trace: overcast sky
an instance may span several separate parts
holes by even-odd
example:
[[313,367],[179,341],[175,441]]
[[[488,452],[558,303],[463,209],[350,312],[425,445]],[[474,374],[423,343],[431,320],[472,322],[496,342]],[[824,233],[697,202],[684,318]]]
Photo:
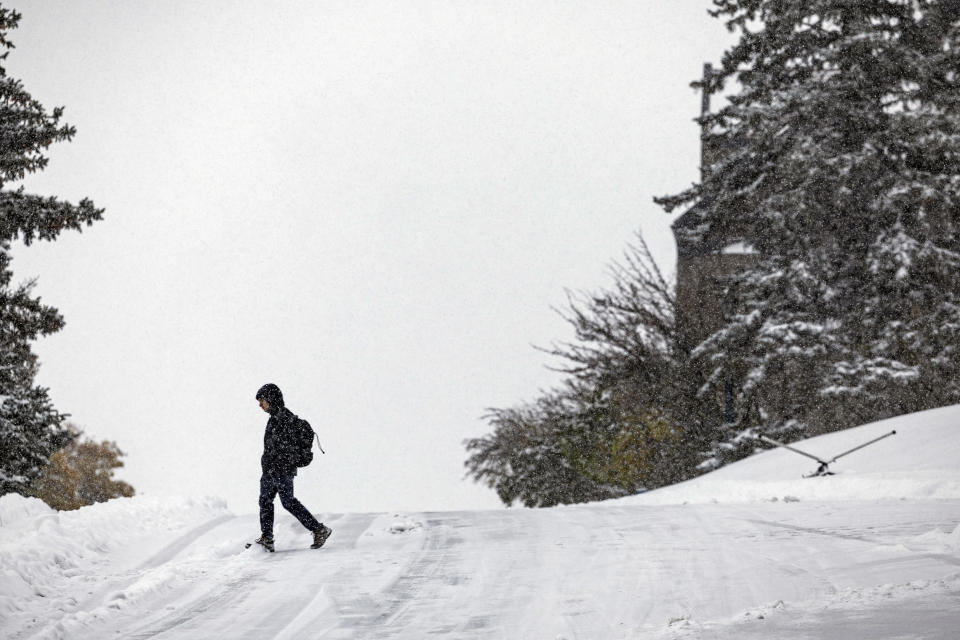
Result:
[[721,22],[708,16],[708,0],[555,1],[111,2],[75,0],[11,3],[24,15],[6,66],[47,109],[63,105],[77,138],[52,148],[46,171],[25,181],[27,191],[77,200],[87,196],[106,211],[104,220],[81,234],[67,232],[56,242],[15,249],[14,279],[39,278],[37,292],[66,316],[66,329],[37,343],[43,383],[58,407],[93,438],[115,440],[128,456],[119,475],[143,494],[221,495],[237,513],[255,510],[264,419],[253,397],[268,380],[280,385],[292,410],[312,421],[328,451],[298,477],[297,494],[314,511],[497,508],[495,492],[463,479],[464,439],[486,434],[485,408],[516,405],[557,382],[548,358],[531,347],[571,339],[572,331],[552,308],[565,306],[565,290],[596,290],[610,283],[607,268],[640,230],[670,272],[676,257],[667,217],[651,199],[686,187],[697,178],[699,97],[688,85],[732,40]]

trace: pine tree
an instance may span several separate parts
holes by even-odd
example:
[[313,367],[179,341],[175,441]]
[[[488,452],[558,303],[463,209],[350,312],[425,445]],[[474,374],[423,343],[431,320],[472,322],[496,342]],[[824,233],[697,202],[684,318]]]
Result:
[[743,240],[763,255],[760,263],[728,280],[729,311],[725,327],[702,343],[696,352],[714,366],[700,396],[709,403],[723,394],[724,385],[734,380],[740,411],[717,454],[739,456],[754,446],[747,436],[758,428],[786,438],[849,427],[865,421],[960,401],[960,141],[960,3],[956,0],[714,0],[714,13],[741,35],[705,88],[714,93],[734,78],[740,87],[724,108],[703,118],[708,148],[719,149],[699,184],[678,195],[659,199],[668,211],[696,201],[700,223],[690,231],[704,241]]
[[9,31],[16,28],[20,18],[19,13],[0,6],[0,117],[0,494],[16,491],[25,492],[54,452],[70,442],[72,435],[62,424],[65,417],[54,408],[45,389],[34,384],[38,363],[30,347],[30,342],[61,329],[64,321],[55,308],[42,304],[39,298],[32,295],[33,282],[14,284],[10,267],[12,242],[20,240],[29,245],[34,240],[54,240],[63,229],[79,229],[102,218],[102,212],[86,199],[75,205],[50,197],[25,194],[23,187],[11,190],[8,186],[45,167],[49,160],[42,154],[52,143],[71,140],[75,128],[60,122],[64,110],[58,107],[50,113],[24,89],[21,82],[8,76],[3,63],[13,46],[8,37]]

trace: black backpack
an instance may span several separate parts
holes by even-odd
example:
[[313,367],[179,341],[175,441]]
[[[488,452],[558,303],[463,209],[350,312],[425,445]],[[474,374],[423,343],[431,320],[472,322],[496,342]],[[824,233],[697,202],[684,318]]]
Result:
[[296,417],[294,424],[294,440],[295,446],[293,460],[297,467],[304,467],[310,464],[313,459],[312,445],[316,435],[310,424],[302,418]]

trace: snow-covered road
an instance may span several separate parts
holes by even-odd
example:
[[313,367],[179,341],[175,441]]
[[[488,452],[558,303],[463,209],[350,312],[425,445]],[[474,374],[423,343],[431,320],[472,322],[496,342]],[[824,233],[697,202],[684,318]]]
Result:
[[[13,639],[123,639],[484,638],[534,639],[701,638],[955,639],[960,636],[960,467],[957,454],[960,407],[897,423],[900,440],[890,439],[831,477],[800,479],[808,460],[782,451],[768,452],[685,484],[618,501],[554,509],[386,514],[318,514],[335,531],[324,549],[309,550],[310,535],[286,513],[278,509],[276,554],[243,545],[259,534],[256,515],[233,515],[218,499],[135,497],[58,514],[38,501],[14,495],[0,496],[0,637]],[[803,446],[835,452],[890,425],[874,425],[809,441]]]
[[[308,550],[309,536],[291,519],[280,520],[277,554],[242,546],[258,530],[255,516],[220,516],[184,531],[166,546],[139,557],[128,548],[95,576],[83,572],[50,586],[50,593],[4,623],[11,638],[351,638],[548,638],[586,639],[678,637],[766,638],[785,637],[892,638],[910,630],[923,638],[954,638],[960,622],[960,501],[807,503],[780,502],[748,505],[588,506],[536,511],[454,512],[395,515],[347,514],[325,519],[335,532],[323,550]],[[860,631],[879,615],[898,622],[884,633]]]

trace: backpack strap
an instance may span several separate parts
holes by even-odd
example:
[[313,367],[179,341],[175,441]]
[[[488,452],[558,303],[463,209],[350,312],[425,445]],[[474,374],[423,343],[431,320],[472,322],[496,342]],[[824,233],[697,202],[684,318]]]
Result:
[[319,449],[321,453],[325,455],[325,451],[323,449],[321,444],[320,443],[318,435],[315,430],[313,432]]

